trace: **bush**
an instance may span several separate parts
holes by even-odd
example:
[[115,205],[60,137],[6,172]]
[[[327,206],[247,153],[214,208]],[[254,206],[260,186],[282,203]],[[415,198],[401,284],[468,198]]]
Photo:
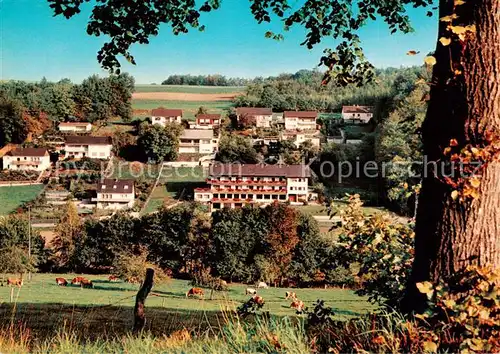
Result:
[[191,285],[199,287],[203,287],[218,291],[228,291],[227,283],[218,277],[211,276],[209,269],[202,269],[202,270],[194,273],[192,278]]
[[349,205],[339,213],[342,219],[342,230],[337,242],[338,249],[337,253],[340,261],[346,268],[354,264],[359,264],[359,270],[357,275],[360,279],[362,287],[355,292],[360,295],[368,295],[370,301],[380,303],[393,308],[397,308],[404,295],[405,287],[410,274],[413,256],[414,232],[408,226],[400,224],[391,224],[391,220],[383,214],[378,214],[368,217],[363,214],[362,203],[357,195],[349,196]]
[[169,272],[165,271],[155,264],[147,261],[148,254],[145,249],[141,249],[138,254],[125,253],[116,258],[115,265],[115,272],[122,280],[135,279],[142,280],[146,273],[146,268],[152,268],[154,271],[154,283],[159,284],[167,282],[169,279]]
[[20,182],[21,181],[33,181],[37,179],[40,173],[41,172],[33,171],[17,171],[5,170],[1,170],[0,173],[0,181]]
[[98,159],[94,159],[85,157],[79,160],[69,161],[63,161],[60,166],[64,169],[71,169],[82,170],[97,171],[104,170],[105,164],[104,160]]

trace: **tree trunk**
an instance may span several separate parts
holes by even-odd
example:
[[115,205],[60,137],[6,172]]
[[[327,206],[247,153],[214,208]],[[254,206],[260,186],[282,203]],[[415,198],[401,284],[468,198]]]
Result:
[[[449,23],[440,21],[438,37],[454,38],[449,46],[444,46],[438,41],[435,54],[437,62],[434,67],[428,112],[422,127],[424,154],[429,162],[443,160],[443,149],[450,145],[450,139],[457,139],[459,147],[469,144],[480,146],[485,140],[485,132],[490,132],[500,135],[500,0],[466,0],[464,5],[453,7],[453,0],[440,0],[439,18],[455,13],[459,17],[453,20],[453,26],[475,25],[477,31],[461,41],[447,30]],[[434,281],[446,277],[471,264],[500,266],[500,163],[492,160],[482,172],[479,198],[463,202],[451,198],[452,187],[442,181],[443,171],[429,168],[424,176],[418,206],[416,222],[415,259],[403,309],[422,311],[423,301],[414,284],[426,280]]]
[[136,333],[141,332],[144,328],[146,323],[145,310],[144,312],[145,305],[145,301],[151,290],[153,285],[154,274],[154,270],[149,267],[146,271],[146,275],[141,287],[138,292],[136,297],[136,301],[134,311],[134,321],[133,332]]

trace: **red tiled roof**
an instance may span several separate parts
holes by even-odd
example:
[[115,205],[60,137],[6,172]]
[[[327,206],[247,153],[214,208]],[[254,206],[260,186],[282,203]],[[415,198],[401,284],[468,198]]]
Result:
[[210,176],[245,176],[276,177],[310,177],[311,173],[309,167],[306,165],[276,165],[254,164],[225,164],[218,163],[210,165]]
[[8,155],[15,156],[20,156],[39,157],[44,156],[48,153],[47,149],[41,148],[18,148],[11,150],[8,154]]
[[112,143],[111,138],[106,136],[81,136],[71,135],[65,137],[65,143],[68,144],[73,144],[94,145],[111,145]]
[[221,118],[221,114],[199,114],[195,117],[198,119],[219,119]]
[[174,117],[181,116],[182,118],[183,112],[181,109],[169,109],[162,107],[158,107],[160,108],[153,109],[151,113],[152,116],[165,117]]
[[284,118],[289,117],[308,118],[316,118],[317,116],[317,111],[285,111],[284,114]]
[[134,179],[104,179],[97,184],[97,193],[132,193],[134,185]]
[[236,110],[237,115],[272,115],[272,109],[268,108],[248,107],[237,107]]
[[356,105],[352,106],[343,106],[342,111],[342,113],[373,113],[374,107],[372,106],[361,106]]

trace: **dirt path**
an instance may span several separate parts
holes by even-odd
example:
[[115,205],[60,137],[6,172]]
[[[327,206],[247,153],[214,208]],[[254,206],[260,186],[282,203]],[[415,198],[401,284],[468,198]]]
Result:
[[214,94],[192,93],[168,92],[137,92],[132,94],[133,99],[140,100],[167,100],[190,101],[229,101],[241,93],[237,92],[231,93]]

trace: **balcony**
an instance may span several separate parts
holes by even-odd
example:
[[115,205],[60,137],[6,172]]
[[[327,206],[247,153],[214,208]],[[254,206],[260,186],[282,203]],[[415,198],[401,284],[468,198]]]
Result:
[[210,189],[212,193],[216,193],[235,194],[286,194],[287,190],[284,188],[282,188],[278,190],[267,190],[259,189],[261,190],[249,189],[238,189],[240,190],[232,189],[214,188]]

